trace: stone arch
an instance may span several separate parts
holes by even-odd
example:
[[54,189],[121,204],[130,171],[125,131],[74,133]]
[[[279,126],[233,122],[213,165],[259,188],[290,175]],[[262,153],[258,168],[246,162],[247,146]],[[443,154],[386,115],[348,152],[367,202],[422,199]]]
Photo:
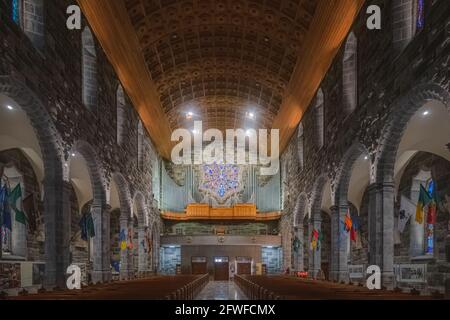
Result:
[[[119,220],[120,226],[120,233],[127,233],[129,229],[133,224],[132,217],[132,211],[131,194],[129,188],[129,184],[121,173],[116,172],[112,174],[112,180],[116,186],[119,199],[120,209],[120,216]],[[129,253],[127,249],[120,251],[120,279],[129,279],[132,275],[133,255]]]
[[107,282],[111,280],[110,260],[110,224],[109,207],[107,204],[106,187],[103,168],[97,156],[94,148],[88,142],[79,140],[74,143],[71,151],[80,155],[84,158],[87,166],[90,178],[93,195],[91,210],[94,223],[95,235],[93,239],[93,259],[92,280],[94,283],[101,282]]
[[[306,245],[304,242],[304,233],[308,231],[304,229],[304,225],[303,222],[305,217],[308,217],[308,199],[306,193],[302,192],[299,196],[295,205],[293,214],[292,225],[292,231],[293,235],[292,242],[292,248],[293,246],[292,255],[293,258],[292,263],[293,269],[297,271],[304,271],[304,249],[301,244]],[[297,249],[294,245],[300,245]]]
[[302,224],[303,219],[307,214],[308,216],[308,198],[305,192],[302,192],[298,197],[296,204],[294,208],[293,221],[293,226],[296,227]]
[[121,214],[121,218],[127,218],[131,216],[131,194],[128,185],[128,183],[122,174],[116,172],[112,174],[112,179],[114,182],[116,184],[119,198]]
[[450,114],[450,94],[446,89],[439,85],[434,83],[428,83],[426,84],[418,85],[397,101],[392,108],[393,111],[387,120],[382,132],[377,154],[374,177],[377,183],[393,183],[394,169],[398,147],[410,119],[422,106],[431,101],[437,101],[445,105]]
[[347,194],[349,186],[353,166],[356,161],[361,155],[365,155],[369,158],[369,153],[367,149],[363,144],[359,142],[354,142],[346,152],[343,157],[338,168],[338,173],[335,179],[335,184],[334,205],[341,206],[347,206]]
[[397,100],[391,108],[392,112],[387,118],[386,123],[382,131],[374,165],[374,171],[372,177],[372,184],[369,190],[369,253],[369,263],[380,265],[382,272],[382,284],[387,287],[393,288],[394,284],[393,263],[394,251],[394,237],[392,232],[394,225],[394,198],[395,188],[394,173],[397,155],[400,143],[410,120],[419,109],[429,102],[438,102],[444,105],[450,114],[450,95],[448,91],[437,83],[424,83],[414,87],[406,94]]
[[61,287],[65,287],[65,273],[69,260],[69,251],[67,250],[69,241],[68,236],[69,233],[68,226],[65,222],[68,218],[62,201],[63,195],[63,163],[62,140],[51,118],[43,104],[37,97],[28,87],[18,80],[10,76],[0,76],[0,93],[14,100],[26,114],[36,134],[42,154],[44,165],[44,218],[46,223],[45,230],[45,253],[46,257],[45,282],[45,286],[51,287],[56,286]]
[[91,180],[93,193],[93,205],[97,205],[106,206],[107,201],[105,183],[104,174],[102,171],[102,167],[97,157],[95,149],[87,142],[82,140],[79,140],[74,143],[71,151],[79,154],[85,159],[88,169]]
[[148,230],[149,222],[149,217],[144,195],[139,191],[137,191],[133,199],[134,207],[133,211],[138,221],[138,244],[137,253],[138,257],[137,266],[138,276],[141,277],[146,275],[150,272],[151,268],[151,257],[149,257],[149,249],[146,245],[146,237],[153,236]]

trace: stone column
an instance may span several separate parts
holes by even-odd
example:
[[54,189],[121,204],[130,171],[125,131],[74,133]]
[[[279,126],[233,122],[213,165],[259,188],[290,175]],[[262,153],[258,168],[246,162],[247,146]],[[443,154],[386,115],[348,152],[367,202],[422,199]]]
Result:
[[[415,214],[410,219],[410,257],[414,257],[424,255],[425,241],[425,231],[424,224],[419,224],[415,219]],[[419,179],[414,179],[412,183],[411,190],[411,200],[413,203],[417,203],[419,197],[421,184],[426,185],[426,181],[423,181]],[[426,220],[426,217],[423,218]]]
[[303,225],[300,226],[300,225],[295,228],[294,229],[294,234],[298,239],[300,242],[300,246],[297,251],[294,255],[295,259],[294,263],[294,267],[296,271],[304,271],[304,234]]
[[69,261],[69,254],[70,212],[70,196],[68,183],[63,182],[62,177],[47,176],[44,181],[44,191],[45,195],[44,204],[45,236],[45,262],[46,260],[44,283],[44,288],[53,288],[57,287],[62,288],[66,288],[66,271]]
[[145,241],[145,236],[146,228],[147,227],[143,226],[138,228],[138,245],[138,257],[138,275],[141,276],[145,276],[145,274],[149,271],[148,268],[148,255],[145,251],[145,248],[143,244]]
[[368,189],[369,193],[369,264],[379,266],[382,273],[382,286],[391,289],[394,287],[394,272],[393,268],[394,254],[394,183],[384,183],[382,184],[371,184]]
[[[310,276],[314,279],[316,279],[321,268],[321,244],[318,243],[316,249],[311,248],[310,253],[310,266],[309,268],[310,272]],[[320,214],[315,213],[312,219],[310,226],[309,239],[311,239],[312,235],[312,233],[314,229],[320,232],[321,232],[321,224],[322,220]]]
[[[130,258],[129,248],[127,248],[124,250],[121,249],[120,254],[120,280],[128,280],[130,277],[130,270],[132,267],[132,262]],[[130,222],[128,217],[122,214],[121,213],[120,220],[120,233],[125,232],[126,241],[128,241],[128,230]],[[121,246],[121,243],[119,243],[119,246]]]
[[109,209],[107,205],[103,204],[93,203],[91,210],[94,222],[95,232],[95,236],[93,239],[94,243],[93,248],[93,258],[92,283],[109,282],[111,279],[110,256],[109,214]]
[[343,230],[343,226],[342,222],[345,221],[345,217],[348,211],[348,206],[342,205],[338,206],[334,206],[331,208],[332,214],[331,220],[332,234],[332,240],[331,247],[332,251],[331,258],[331,278],[336,281],[348,283],[349,282],[348,271],[348,265],[349,243],[350,239],[349,234]]

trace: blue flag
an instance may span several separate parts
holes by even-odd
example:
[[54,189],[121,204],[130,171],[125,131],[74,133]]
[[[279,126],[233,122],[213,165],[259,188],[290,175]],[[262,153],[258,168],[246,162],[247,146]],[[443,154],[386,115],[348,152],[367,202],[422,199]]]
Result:
[[8,190],[6,185],[4,185],[0,190],[0,215],[2,218],[2,226],[3,226],[7,229],[12,230],[11,213],[9,203],[9,197]]

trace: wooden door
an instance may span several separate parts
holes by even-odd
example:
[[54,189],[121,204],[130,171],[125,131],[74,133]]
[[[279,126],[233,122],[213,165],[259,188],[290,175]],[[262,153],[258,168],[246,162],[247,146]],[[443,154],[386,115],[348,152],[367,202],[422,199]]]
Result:
[[251,263],[237,263],[237,274],[242,275],[250,275],[251,273]]
[[229,261],[228,257],[215,257],[214,260],[214,279],[217,281],[228,281],[229,279]]
[[199,274],[206,274],[207,272],[207,263],[205,262],[192,262],[192,274],[196,275]]

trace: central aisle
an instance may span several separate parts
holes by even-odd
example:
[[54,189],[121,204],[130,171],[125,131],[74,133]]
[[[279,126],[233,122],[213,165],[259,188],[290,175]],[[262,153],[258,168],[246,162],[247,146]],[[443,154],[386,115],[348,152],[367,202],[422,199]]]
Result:
[[195,300],[248,300],[247,298],[239,288],[233,281],[210,281],[207,285],[198,295]]

